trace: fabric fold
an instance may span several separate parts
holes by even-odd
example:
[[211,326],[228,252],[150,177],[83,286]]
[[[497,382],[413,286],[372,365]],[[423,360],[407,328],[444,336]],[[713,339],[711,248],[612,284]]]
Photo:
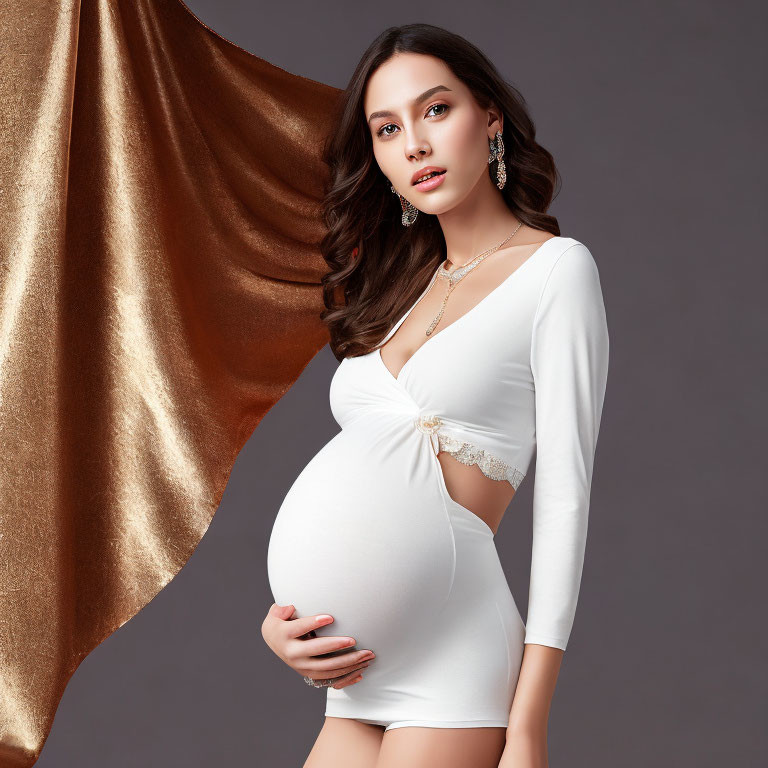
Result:
[[319,315],[323,307],[320,279],[327,268],[318,248],[324,229],[319,210],[328,173],[320,154],[340,90],[285,71],[227,41],[200,21],[180,0],[63,0],[57,3],[11,0],[0,18],[4,48],[0,84],[2,154],[0,158],[0,442],[5,456],[0,466],[0,768],[34,765],[41,751],[66,684],[86,655],[145,606],[183,567],[208,528],[239,451],[267,411],[282,397],[329,337]]

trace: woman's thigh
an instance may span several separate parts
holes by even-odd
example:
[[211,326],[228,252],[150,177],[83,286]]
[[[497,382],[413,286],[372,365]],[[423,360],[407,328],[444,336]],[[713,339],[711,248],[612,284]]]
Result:
[[384,734],[375,768],[455,768],[497,768],[506,742],[506,727],[451,728],[407,727],[394,728]]
[[375,768],[377,761],[385,727],[360,722],[353,719],[332,717],[328,716],[302,768]]

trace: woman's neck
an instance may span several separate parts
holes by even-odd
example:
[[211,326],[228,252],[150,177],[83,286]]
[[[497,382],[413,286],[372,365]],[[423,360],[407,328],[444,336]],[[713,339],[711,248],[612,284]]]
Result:
[[[483,174],[477,185],[461,203],[445,213],[437,215],[442,229],[446,244],[447,259],[451,269],[460,268],[473,260],[481,253],[499,244],[513,232],[520,222],[509,209],[499,191],[493,184],[488,174]],[[521,228],[507,244],[514,245],[525,228]]]

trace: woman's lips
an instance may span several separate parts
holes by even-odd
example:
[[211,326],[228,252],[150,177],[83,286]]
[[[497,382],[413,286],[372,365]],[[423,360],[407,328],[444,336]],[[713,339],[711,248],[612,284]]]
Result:
[[416,184],[413,186],[421,191],[428,191],[437,187],[443,183],[447,170],[437,175],[435,175],[424,181],[423,181]]

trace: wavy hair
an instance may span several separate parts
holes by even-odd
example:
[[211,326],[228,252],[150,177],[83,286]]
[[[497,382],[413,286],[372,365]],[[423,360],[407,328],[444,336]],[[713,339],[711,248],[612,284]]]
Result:
[[[385,29],[365,51],[339,101],[334,123],[323,147],[323,159],[331,169],[321,211],[327,229],[319,248],[330,269],[322,278],[324,309],[321,317],[330,330],[330,346],[337,360],[369,353],[375,348],[394,324],[423,291],[438,266],[448,255],[437,216],[420,213],[414,225],[402,227],[400,199],[392,194],[389,183],[376,162],[369,128],[364,117],[363,101],[366,85],[374,70],[401,51],[439,57],[469,89],[483,110],[493,105],[503,112],[504,139],[507,182],[501,193],[512,214],[530,227],[560,236],[557,219],[546,213],[560,179],[551,154],[535,141],[535,128],[521,93],[503,79],[493,64],[477,47],[459,35],[433,25],[416,23]],[[488,168],[495,182],[496,164],[495,160]]]

